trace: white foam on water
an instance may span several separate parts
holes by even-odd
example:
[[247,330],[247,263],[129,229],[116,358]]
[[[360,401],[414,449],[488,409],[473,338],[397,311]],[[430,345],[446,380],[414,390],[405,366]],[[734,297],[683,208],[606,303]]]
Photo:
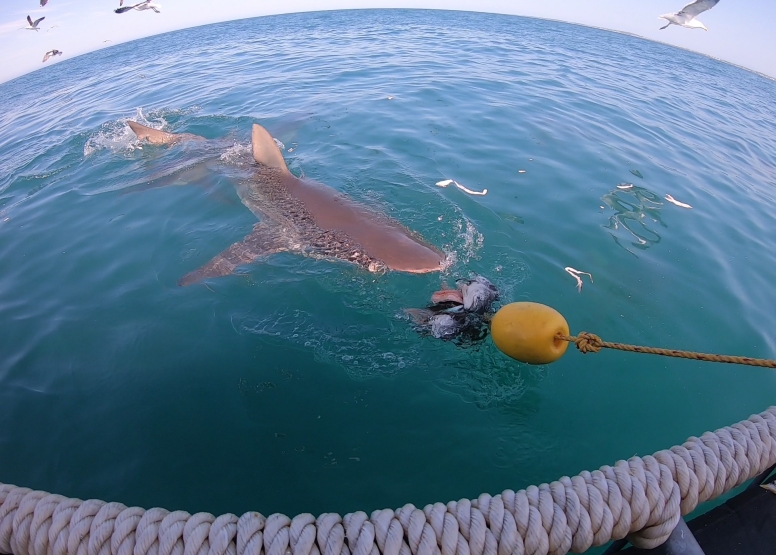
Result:
[[482,248],[484,241],[484,236],[476,228],[472,222],[461,213],[459,213],[459,217],[452,222],[455,237],[453,241],[443,247],[443,249],[446,254],[446,259],[443,265],[443,272],[446,273],[454,271],[459,268],[468,266],[470,262],[478,256],[478,251]]
[[86,141],[83,152],[84,157],[88,157],[100,150],[109,149],[113,151],[123,151],[130,152],[138,148],[142,148],[136,136],[126,123],[127,119],[121,119],[112,121],[106,122],[90,137]]
[[98,151],[107,149],[117,152],[131,152],[135,150],[142,150],[143,145],[125,122],[133,121],[145,126],[164,131],[168,124],[167,118],[186,115],[198,111],[199,107],[194,106],[189,108],[152,110],[145,114],[140,106],[136,110],[136,116],[128,118],[122,118],[106,122],[91,136],[87,140],[84,146],[84,157],[88,157]]
[[241,166],[254,163],[252,155],[252,148],[250,143],[245,144],[235,143],[231,147],[227,148],[220,156],[220,161],[230,165]]

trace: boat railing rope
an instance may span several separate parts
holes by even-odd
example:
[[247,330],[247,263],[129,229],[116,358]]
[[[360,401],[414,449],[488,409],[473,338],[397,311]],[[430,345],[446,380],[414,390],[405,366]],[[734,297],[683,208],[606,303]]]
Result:
[[650,549],[664,543],[681,518],[701,504],[749,480],[776,463],[776,406],[735,425],[688,439],[683,445],[642,457],[634,457],[600,469],[518,491],[508,490],[494,496],[483,494],[476,499],[430,504],[421,509],[409,504],[398,509],[346,514],[301,514],[293,518],[278,513],[265,517],[256,512],[220,515],[132,507],[95,500],[84,501],[0,483],[0,553],[20,555],[554,555],[577,552],[625,537],[635,546]]

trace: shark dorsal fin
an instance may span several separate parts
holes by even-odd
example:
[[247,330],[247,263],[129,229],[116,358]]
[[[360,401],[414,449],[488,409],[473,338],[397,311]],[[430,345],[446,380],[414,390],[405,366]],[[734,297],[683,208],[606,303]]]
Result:
[[266,129],[257,124],[253,124],[252,133],[252,152],[255,161],[268,167],[278,169],[285,173],[289,173],[282,155],[277,145],[272,137]]
[[177,140],[180,138],[174,134],[162,131],[145,126],[133,121],[127,121],[127,123],[140,140],[146,140],[153,144],[168,144]]

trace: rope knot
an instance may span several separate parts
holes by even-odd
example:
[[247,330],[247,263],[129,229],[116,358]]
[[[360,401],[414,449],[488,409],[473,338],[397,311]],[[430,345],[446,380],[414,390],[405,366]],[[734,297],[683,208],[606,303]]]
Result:
[[598,353],[603,346],[603,342],[600,337],[592,333],[586,332],[580,332],[577,336],[574,342],[580,352],[584,354],[591,352]]

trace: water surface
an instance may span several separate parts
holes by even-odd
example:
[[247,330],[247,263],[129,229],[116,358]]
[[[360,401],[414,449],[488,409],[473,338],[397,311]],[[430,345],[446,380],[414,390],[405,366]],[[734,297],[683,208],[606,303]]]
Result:
[[[449,500],[529,486],[670,446],[702,432],[741,420],[773,404],[776,376],[769,370],[609,352],[583,356],[573,351],[549,367],[530,367],[505,358],[489,341],[468,349],[417,335],[402,315],[402,307],[422,306],[439,283],[479,272],[498,284],[505,302],[528,300],[550,304],[565,315],[573,331],[589,330],[613,341],[776,359],[776,218],[776,132],[773,122],[776,82],[703,56],[619,34],[554,22],[485,14],[417,11],[344,11],[268,17],[200,27],[124,44],[72,59],[0,85],[4,108],[0,120],[0,480],[71,496],[208,512],[345,512]],[[385,212],[445,251],[453,262],[443,275],[369,274],[354,266],[284,253],[244,268],[244,273],[181,289],[176,281],[249,232],[256,220],[235,194],[253,122],[264,124],[285,147],[284,157],[293,172],[322,182]],[[213,155],[189,144],[167,148],[136,144],[124,122],[129,118],[222,141],[208,168],[194,164]],[[434,184],[448,178],[489,194],[477,197]],[[565,266],[590,273],[580,292]],[[153,188],[157,176],[188,185]],[[667,202],[667,194],[693,208]]]

